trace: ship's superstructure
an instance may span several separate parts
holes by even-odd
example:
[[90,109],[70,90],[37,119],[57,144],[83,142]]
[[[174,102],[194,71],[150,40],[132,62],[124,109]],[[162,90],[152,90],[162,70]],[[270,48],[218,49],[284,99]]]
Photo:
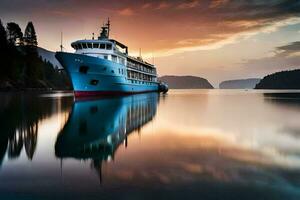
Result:
[[104,25],[98,38],[96,40],[94,37],[90,40],[79,40],[72,43],[71,46],[75,49],[75,53],[57,52],[56,57],[62,65],[65,68],[71,79],[74,91],[76,96],[88,95],[124,93],[137,93],[155,91],[159,91],[160,84],[157,80],[157,72],[155,66],[146,62],[140,57],[135,58],[128,55],[128,47],[125,45],[115,40],[109,38],[110,26],[109,19],[108,22]]

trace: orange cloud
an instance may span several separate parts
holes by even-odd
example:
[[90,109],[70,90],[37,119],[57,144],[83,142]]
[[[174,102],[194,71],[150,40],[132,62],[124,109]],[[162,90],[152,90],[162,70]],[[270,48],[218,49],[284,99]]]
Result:
[[133,10],[130,8],[125,8],[118,11],[119,16],[120,15],[125,16],[131,16],[135,14]]
[[213,0],[210,5],[210,8],[217,8],[229,2],[229,0]]
[[150,3],[144,3],[146,4],[142,5],[142,8],[145,9],[149,8],[153,5]]
[[180,9],[188,9],[197,7],[199,5],[199,1],[197,0],[192,0],[194,1],[186,2],[179,4],[177,8]]
[[158,10],[163,9],[169,8],[170,6],[170,4],[165,2],[161,2],[161,4],[160,2],[156,9]]

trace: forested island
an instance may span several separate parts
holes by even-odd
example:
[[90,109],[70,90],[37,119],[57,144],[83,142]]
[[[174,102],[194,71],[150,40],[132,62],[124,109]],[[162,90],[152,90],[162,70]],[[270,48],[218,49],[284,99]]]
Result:
[[286,71],[279,72],[266,76],[256,85],[255,89],[300,89],[300,69],[296,70]]
[[38,46],[37,36],[32,22],[28,22],[23,35],[23,33],[19,25],[14,22],[8,22],[4,28],[1,19],[0,21],[0,90],[9,90],[54,89],[70,89],[71,85],[66,73],[62,70],[53,66],[50,62],[42,59],[39,55],[37,50]]
[[215,88],[209,83],[209,81],[203,78],[194,76],[163,76],[159,78],[159,80],[164,82],[167,83],[170,89],[211,89]]
[[222,89],[251,89],[255,88],[256,84],[260,82],[261,79],[253,78],[249,78],[251,79],[244,79],[230,80],[224,81],[219,84],[219,88]]

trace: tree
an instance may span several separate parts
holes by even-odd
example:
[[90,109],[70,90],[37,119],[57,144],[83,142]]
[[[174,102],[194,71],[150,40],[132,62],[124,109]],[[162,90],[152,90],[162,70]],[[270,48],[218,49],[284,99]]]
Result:
[[7,23],[8,39],[11,44],[16,45],[23,45],[23,34],[20,27],[19,26],[19,25],[13,22],[9,22],[11,23]]
[[2,51],[6,51],[5,50],[7,47],[7,34],[5,29],[2,23],[1,18],[0,21],[0,52],[3,53]]
[[24,41],[26,56],[25,61],[25,65],[26,83],[28,86],[33,87],[37,84],[37,81],[42,79],[42,69],[40,59],[38,58],[37,45],[37,38],[36,34],[35,29],[32,22],[28,22],[28,23],[25,29],[24,36]]
[[25,45],[33,47],[37,47],[38,44],[35,29],[32,22],[28,22],[28,23],[25,30],[24,37],[24,41]]
[[2,79],[7,76],[8,73],[9,61],[8,47],[7,34],[5,29],[3,25],[1,19],[0,21],[0,61],[1,59],[0,68],[0,79]]

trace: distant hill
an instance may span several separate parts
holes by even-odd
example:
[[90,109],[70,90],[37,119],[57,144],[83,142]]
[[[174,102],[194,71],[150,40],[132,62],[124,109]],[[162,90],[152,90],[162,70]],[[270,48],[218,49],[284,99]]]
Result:
[[219,88],[222,89],[251,89],[255,88],[256,84],[260,82],[261,79],[253,78],[249,79],[244,79],[230,80],[224,81],[219,84]]
[[300,69],[296,70],[279,72],[266,76],[257,84],[255,88],[258,89],[300,89]]
[[159,80],[167,83],[170,89],[213,89],[213,86],[205,79],[200,77],[192,76],[163,76],[159,78]]
[[63,68],[56,58],[55,57],[55,52],[50,51],[40,47],[37,48],[39,56],[41,56],[43,60],[49,61],[53,66],[58,68],[61,69]]

